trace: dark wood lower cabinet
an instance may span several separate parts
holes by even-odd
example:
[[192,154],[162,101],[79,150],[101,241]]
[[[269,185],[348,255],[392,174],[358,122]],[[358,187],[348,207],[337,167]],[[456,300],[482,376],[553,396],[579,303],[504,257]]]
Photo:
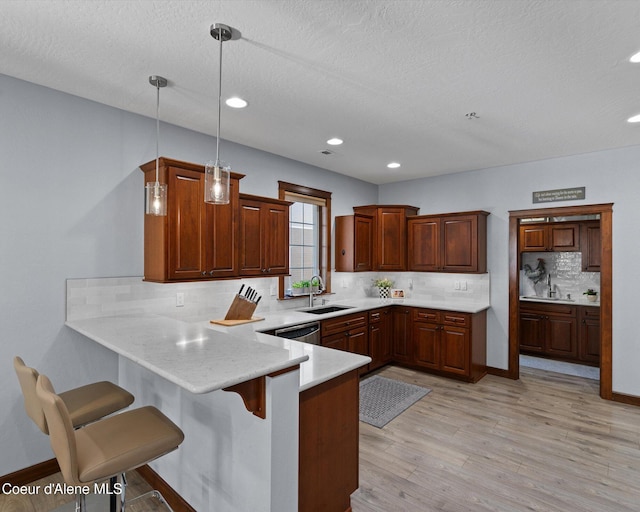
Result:
[[590,306],[577,306],[561,304],[521,302],[520,311],[520,351],[525,354],[537,355],[572,362],[591,364],[599,364],[600,334],[599,308]]
[[369,312],[369,356],[373,359],[369,365],[369,370],[374,370],[388,364],[392,359],[392,348],[391,331],[393,319],[391,307],[381,308]]
[[415,308],[413,312],[412,342],[413,350],[413,364],[421,368],[436,371],[445,375],[476,382],[486,374],[486,311],[474,314]]
[[360,375],[390,363],[435,372],[442,375],[477,383],[486,373],[486,310],[475,314],[401,306],[397,305],[345,315],[323,321],[321,327],[321,346],[367,355],[372,359],[370,364],[359,369]]
[[392,357],[395,362],[403,362],[407,363],[411,362],[413,357],[411,339],[411,329],[410,325],[411,317],[410,315],[411,311],[409,307],[394,307],[392,313]]
[[350,496],[358,488],[359,440],[359,378],[357,369],[300,393],[299,412],[299,496],[298,511],[303,512],[345,512],[351,510]]
[[592,307],[581,307],[579,319],[580,323],[579,328],[580,335],[579,336],[580,341],[579,346],[579,359],[585,362],[599,364],[600,358],[600,344],[601,340],[600,331],[600,308]]

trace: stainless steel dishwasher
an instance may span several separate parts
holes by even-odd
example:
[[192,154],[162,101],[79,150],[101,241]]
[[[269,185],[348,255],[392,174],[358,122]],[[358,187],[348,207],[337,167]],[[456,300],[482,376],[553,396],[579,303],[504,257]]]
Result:
[[308,323],[295,325],[280,329],[276,329],[274,335],[280,337],[290,339],[307,343],[319,345],[320,343],[320,326],[319,322],[310,322]]

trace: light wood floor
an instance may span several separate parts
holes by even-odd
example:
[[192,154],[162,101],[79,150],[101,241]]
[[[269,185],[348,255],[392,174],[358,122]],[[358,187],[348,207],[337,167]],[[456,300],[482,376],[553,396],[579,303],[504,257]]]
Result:
[[381,375],[428,387],[433,391],[382,429],[360,423],[360,488],[352,497],[353,512],[385,511],[506,511],[544,511],[589,512],[640,511],[640,408],[606,401],[598,398],[598,381],[522,367],[519,382],[489,375],[476,384],[467,384],[393,367],[382,370]]
[[[519,382],[489,375],[476,384],[469,384],[390,366],[379,374],[432,388],[431,393],[381,429],[360,422],[360,488],[352,497],[353,512],[503,511],[507,512],[530,511],[593,512],[640,511],[640,408],[601,400],[596,381],[522,367]],[[34,500],[0,496],[0,512],[46,512],[58,505],[39,498]],[[131,495],[147,491],[148,485],[133,472],[129,478]],[[161,511],[154,500],[148,500],[131,508],[131,512]]]

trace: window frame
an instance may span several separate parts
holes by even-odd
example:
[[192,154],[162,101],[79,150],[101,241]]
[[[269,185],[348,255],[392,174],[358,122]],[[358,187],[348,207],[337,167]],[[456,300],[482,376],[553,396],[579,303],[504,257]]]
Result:
[[[318,258],[320,275],[324,278],[325,289],[322,293],[331,293],[331,199],[332,193],[326,191],[282,181],[278,181],[279,199],[284,200],[287,193],[314,198],[324,201],[325,205],[320,207],[320,214],[318,220],[318,229],[320,238],[319,243],[319,253]],[[279,277],[278,298],[284,300],[291,298],[285,296],[284,276]]]

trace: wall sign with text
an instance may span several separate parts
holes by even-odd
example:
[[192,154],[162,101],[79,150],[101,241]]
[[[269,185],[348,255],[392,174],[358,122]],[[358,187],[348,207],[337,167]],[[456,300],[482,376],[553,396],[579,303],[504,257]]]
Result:
[[533,203],[552,202],[557,201],[584,200],[586,187],[573,187],[575,188],[555,189],[556,190],[539,191],[533,192]]

